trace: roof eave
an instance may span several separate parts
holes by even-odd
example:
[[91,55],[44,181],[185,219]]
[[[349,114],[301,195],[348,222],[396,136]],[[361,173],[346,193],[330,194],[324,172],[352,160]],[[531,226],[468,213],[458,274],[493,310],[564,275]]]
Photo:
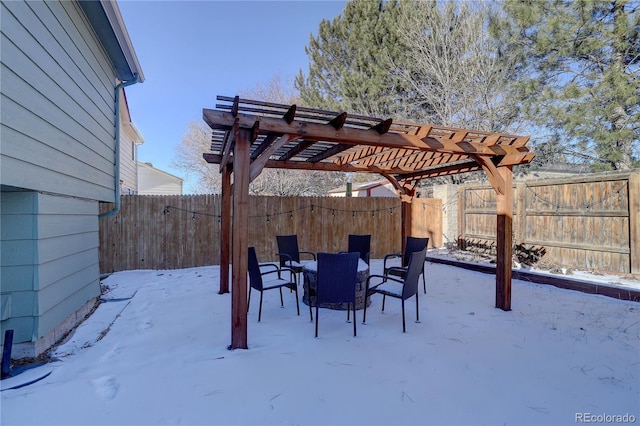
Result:
[[82,0],[78,2],[88,19],[114,66],[117,76],[120,81],[129,81],[134,80],[137,74],[138,82],[144,82],[144,75],[131,41],[118,6],[116,1],[102,0],[98,1]]

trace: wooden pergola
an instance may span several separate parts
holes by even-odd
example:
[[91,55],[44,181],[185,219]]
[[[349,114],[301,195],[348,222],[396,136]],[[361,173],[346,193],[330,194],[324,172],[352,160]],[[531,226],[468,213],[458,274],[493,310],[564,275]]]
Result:
[[213,131],[211,152],[202,154],[207,163],[219,164],[222,180],[220,293],[229,291],[229,265],[232,264],[232,332],[230,349],[247,348],[247,288],[249,217],[249,183],[258,176],[265,167],[273,168],[381,174],[392,183],[402,200],[402,242],[411,230],[411,203],[420,179],[483,170],[496,193],[497,215],[496,307],[507,311],[511,309],[511,273],[513,196],[512,167],[528,163],[536,156],[527,147],[528,137],[406,122],[307,108],[229,97],[217,96],[216,109],[203,109],[203,118]]

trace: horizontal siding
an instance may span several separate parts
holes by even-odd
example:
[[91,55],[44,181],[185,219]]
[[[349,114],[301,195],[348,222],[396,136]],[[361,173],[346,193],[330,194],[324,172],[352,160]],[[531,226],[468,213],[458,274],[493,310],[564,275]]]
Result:
[[146,186],[144,190],[139,190],[139,195],[181,195],[182,191],[182,186],[178,183],[157,183],[151,186]]
[[[67,299],[74,300],[77,296],[82,294],[87,286],[91,287],[94,285],[99,274],[97,261],[81,270],[73,270],[73,272],[62,279],[40,291],[38,295],[39,301],[39,306],[42,316],[48,315],[53,310],[59,310]],[[56,325],[79,307],[77,305],[73,311],[66,311],[59,314],[53,314],[62,319],[53,325]],[[94,293],[84,301],[85,302],[99,294]],[[72,293],[74,297],[68,297]]]
[[[61,303],[41,314],[39,321],[38,333],[37,338],[41,338],[54,330],[54,328],[60,324],[70,316],[80,309],[88,302],[99,295],[99,281],[93,280],[81,288],[75,288],[74,297],[63,299]],[[85,301],[79,305],[79,301]]]
[[14,343],[31,341],[36,321],[36,311],[37,301],[34,286],[36,272],[37,254],[35,236],[37,232],[37,217],[34,213],[37,206],[37,193],[29,192],[2,192],[0,196],[0,224],[2,249],[0,253],[0,289],[3,296],[10,299],[10,308],[11,317],[1,323],[3,330],[14,329]]
[[37,301],[37,293],[34,291],[16,291],[11,293],[11,317],[27,317],[36,316],[37,306],[36,299]]
[[1,326],[2,330],[14,329],[13,343],[15,344],[25,342],[31,342],[33,337],[32,332],[35,328],[36,318],[31,316],[27,317],[13,317],[1,322]]
[[0,213],[2,236],[2,265],[0,269],[3,295],[11,295],[11,318],[2,323],[3,327],[22,327],[28,324],[35,328],[27,330],[16,328],[16,343],[29,342],[47,335],[64,320],[86,304],[91,299],[98,296],[100,291],[99,276],[99,263],[98,202],[69,197],[64,197],[34,192],[3,192],[0,199],[2,206]]
[[27,265],[7,265],[3,264],[0,270],[0,281],[2,285],[2,293],[6,293],[18,291],[22,291],[27,287],[23,284],[28,282],[28,288],[32,288],[35,277],[35,269],[33,264]]
[[37,279],[39,324],[38,337],[44,336],[93,297],[97,297],[100,291],[98,255],[99,238],[98,229],[98,203],[78,199],[40,194],[39,201],[38,229],[40,238],[38,242],[38,275]]
[[2,183],[8,185],[105,201],[113,201],[114,193],[114,97],[115,73],[104,52],[75,2],[2,2],[2,27],[1,31],[2,65],[2,163],[9,166],[2,173]]
[[[30,89],[39,95],[36,101],[48,101],[59,109],[63,105],[63,113],[67,115],[69,120],[86,129],[100,141],[106,141],[114,133],[111,125],[113,104],[104,103],[104,108],[100,109],[76,84],[62,84],[71,78],[62,67],[40,43],[31,37],[29,32],[9,14],[5,19],[3,15],[3,29],[13,36],[13,40],[6,38],[2,46],[4,66],[15,73],[19,72],[19,78],[29,85]],[[109,146],[104,144],[100,148],[106,155]],[[18,39],[21,44],[19,48],[13,41]],[[28,28],[32,30],[37,26]]]
[[126,130],[126,125],[121,126],[120,143],[120,179],[122,183],[123,194],[130,195],[137,192],[138,188],[137,180],[138,172],[137,174],[136,148],[131,144],[134,144],[131,137]]

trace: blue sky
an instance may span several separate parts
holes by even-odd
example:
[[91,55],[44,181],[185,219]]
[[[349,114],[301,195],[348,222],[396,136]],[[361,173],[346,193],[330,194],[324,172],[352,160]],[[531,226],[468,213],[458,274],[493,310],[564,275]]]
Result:
[[[254,88],[258,82],[267,82],[277,75],[284,77],[297,74],[300,68],[306,73],[308,68],[308,58],[304,51],[311,33],[316,34],[321,19],[331,19],[341,13],[347,1],[148,1],[120,0],[118,4],[145,77],[145,82],[127,87],[127,98],[132,119],[146,141],[139,147],[139,160],[181,177],[185,174],[171,164],[189,122],[201,120],[202,108],[214,108],[217,95],[235,96],[238,92]],[[189,191],[191,182],[185,182],[185,191]]]

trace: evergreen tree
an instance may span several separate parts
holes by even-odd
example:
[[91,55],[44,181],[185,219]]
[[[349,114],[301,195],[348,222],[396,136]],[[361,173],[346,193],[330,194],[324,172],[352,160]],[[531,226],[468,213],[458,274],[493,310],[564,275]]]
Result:
[[492,21],[491,32],[503,41],[502,57],[516,61],[518,74],[516,89],[522,98],[526,116],[539,129],[547,132],[546,143],[554,147],[551,151],[557,154],[557,147],[562,145],[564,154],[575,162],[589,163],[595,170],[625,170],[639,165],[640,106],[640,46],[639,41],[640,15],[638,2],[623,0],[600,1],[586,0],[538,0],[532,1],[508,0],[504,2],[504,16]]
[[343,13],[331,21],[323,20],[320,24],[317,37],[310,35],[310,43],[305,49],[309,59],[309,70],[306,78],[301,69],[296,79],[296,86],[303,104],[311,107],[369,115],[383,118],[409,115],[403,112],[402,94],[406,89],[402,87],[397,70],[406,63],[406,50],[396,28],[400,6],[399,1],[351,1],[346,4]]

